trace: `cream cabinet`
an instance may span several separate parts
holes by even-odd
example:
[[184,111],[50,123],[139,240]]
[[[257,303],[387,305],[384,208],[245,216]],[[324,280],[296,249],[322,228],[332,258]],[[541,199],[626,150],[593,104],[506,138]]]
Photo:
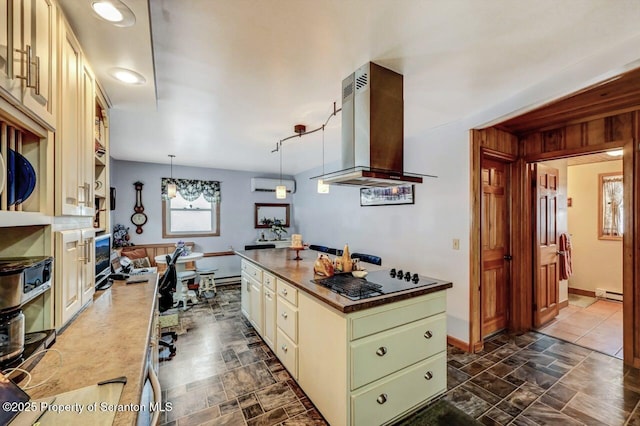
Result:
[[250,319],[251,301],[251,279],[247,276],[245,272],[241,272],[241,312],[245,318]]
[[275,348],[276,338],[276,288],[276,278],[271,274],[264,272],[263,275],[263,314],[264,312],[263,321],[263,332],[262,337],[267,344],[272,350]]
[[75,229],[56,232],[56,257],[54,290],[55,296],[55,317],[56,329],[60,329],[87,303],[91,300],[94,290],[94,262],[93,247],[94,231],[91,227],[87,229]]
[[55,129],[56,61],[57,8],[52,0],[0,0],[0,87],[14,102],[38,121],[46,125],[50,131]]
[[94,216],[94,140],[93,135],[95,111],[95,80],[91,71],[87,64],[83,62],[80,46],[68,26],[64,25],[62,30],[60,60],[60,94],[59,123],[56,138],[60,143],[56,145],[56,185],[61,196],[56,197],[56,213],[61,215]]
[[276,281],[277,292],[276,315],[277,332],[276,354],[294,379],[298,379],[298,290],[294,287],[279,278]]
[[446,391],[446,296],[444,291],[430,294],[348,314],[337,312],[305,293],[299,293],[298,336],[298,383],[331,425],[378,425],[391,423]]
[[250,279],[251,285],[250,306],[251,304],[250,315],[250,320],[255,329],[258,333],[262,335],[263,316],[262,291],[262,284],[256,280]]

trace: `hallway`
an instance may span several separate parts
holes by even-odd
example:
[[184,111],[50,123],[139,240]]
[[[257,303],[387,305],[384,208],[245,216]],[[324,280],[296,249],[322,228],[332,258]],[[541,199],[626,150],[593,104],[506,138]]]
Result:
[[617,358],[622,359],[623,335],[622,331],[623,315],[623,307],[622,302],[607,300],[598,300],[594,303],[584,308],[571,304],[561,310],[558,316],[546,325],[538,330],[538,332],[570,342]]

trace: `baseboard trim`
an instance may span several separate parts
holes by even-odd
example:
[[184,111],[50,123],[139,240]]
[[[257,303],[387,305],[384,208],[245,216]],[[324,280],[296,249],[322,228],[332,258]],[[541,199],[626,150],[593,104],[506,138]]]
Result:
[[567,299],[559,303],[559,309],[561,309],[567,307],[569,304],[569,300]]
[[467,352],[471,352],[471,347],[468,343],[448,335],[447,336],[447,344],[451,345],[455,347],[463,350]]
[[571,294],[575,294],[579,295],[592,297],[596,297],[595,292],[596,291],[592,291],[574,288],[569,287],[568,289],[568,293]]

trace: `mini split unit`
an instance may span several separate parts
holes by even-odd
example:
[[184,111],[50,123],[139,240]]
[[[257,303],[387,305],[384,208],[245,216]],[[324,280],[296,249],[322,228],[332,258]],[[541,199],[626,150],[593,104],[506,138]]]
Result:
[[278,185],[285,185],[288,193],[295,193],[296,185],[294,180],[267,178],[251,178],[251,192],[275,192]]

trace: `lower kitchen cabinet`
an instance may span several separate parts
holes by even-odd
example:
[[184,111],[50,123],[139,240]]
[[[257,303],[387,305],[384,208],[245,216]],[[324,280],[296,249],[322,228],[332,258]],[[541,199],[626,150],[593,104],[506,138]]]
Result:
[[256,316],[261,316],[262,320],[256,330],[272,349],[285,367],[330,424],[334,426],[388,424],[428,403],[446,391],[446,294],[444,290],[350,313],[344,313],[336,310],[284,280],[243,259],[242,274],[242,313],[256,326]]
[[56,232],[55,286],[54,292],[55,296],[55,323],[56,329],[60,329],[92,298],[94,291],[94,263],[93,246],[94,232],[93,228],[67,230]]

